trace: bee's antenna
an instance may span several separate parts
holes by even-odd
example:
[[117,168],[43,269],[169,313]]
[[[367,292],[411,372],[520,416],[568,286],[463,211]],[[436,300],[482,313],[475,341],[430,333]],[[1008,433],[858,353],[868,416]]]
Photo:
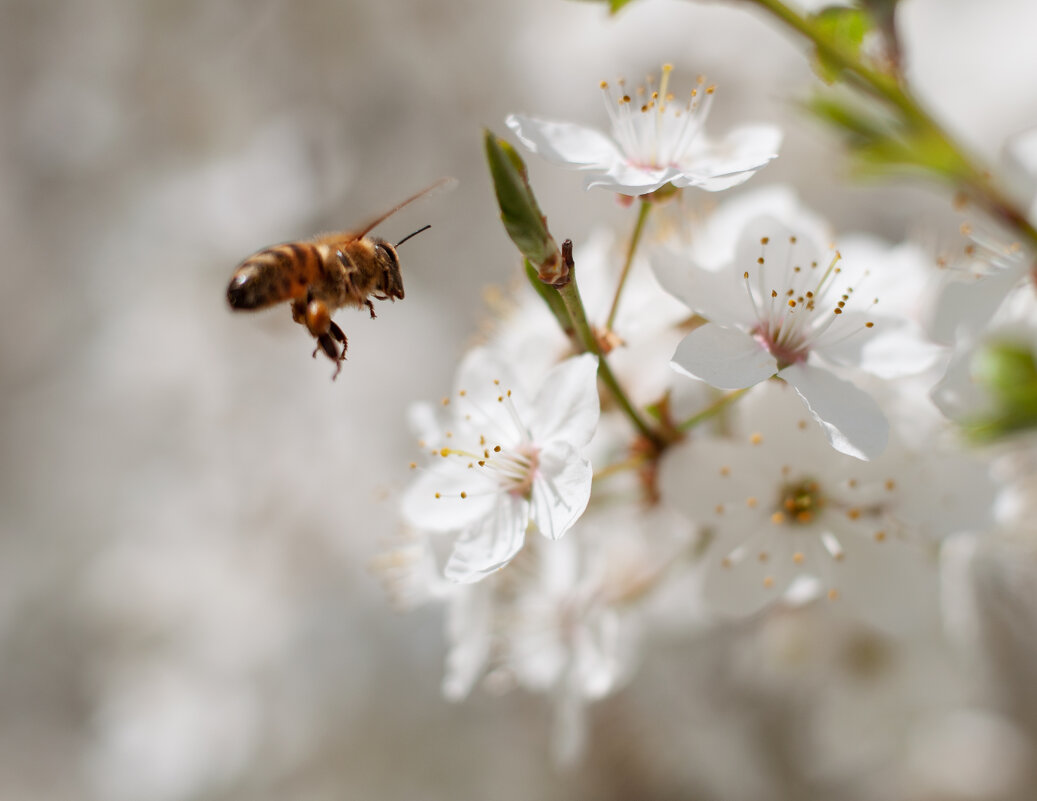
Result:
[[430,228],[431,228],[431,224],[428,224],[406,236],[398,242],[396,243],[395,247],[398,247],[408,240]]

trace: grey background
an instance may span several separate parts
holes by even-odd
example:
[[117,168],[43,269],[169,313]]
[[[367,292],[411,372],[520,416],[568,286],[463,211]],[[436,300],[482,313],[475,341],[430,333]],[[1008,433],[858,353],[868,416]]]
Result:
[[[778,121],[788,130],[783,155],[753,182],[790,181],[840,228],[897,236],[955,229],[945,198],[920,188],[852,186],[830,137],[791,108],[812,81],[797,44],[744,6],[644,0],[610,21],[597,5],[556,0],[212,1],[202,0],[6,0],[0,4],[0,227],[4,297],[0,341],[0,799],[272,799],[881,798],[884,782],[915,776],[903,744],[934,709],[954,710],[978,692],[935,631],[906,652],[822,617],[805,627],[811,665],[782,680],[730,671],[767,632],[732,630],[652,642],[635,686],[594,710],[592,751],[577,769],[557,771],[548,756],[549,705],[517,694],[450,705],[441,699],[442,615],[436,608],[401,616],[392,611],[366,566],[397,530],[394,502],[416,450],[404,418],[410,401],[440,397],[449,387],[454,366],[486,317],[483,286],[514,280],[515,256],[499,226],[481,156],[481,126],[505,133],[504,115],[515,110],[604,125],[597,82],[621,74],[635,79],[671,60],[677,81],[704,71],[720,88],[707,131],[751,121]],[[286,309],[238,317],[225,308],[224,289],[236,262],[262,245],[359,223],[444,174],[460,178],[459,188],[399,214],[380,229],[392,240],[429,221],[434,227],[401,249],[408,299],[379,307],[378,321],[348,310],[338,317],[350,339],[349,359],[336,383]],[[1005,137],[1037,121],[1033,5],[1023,0],[906,0],[903,27],[913,75],[923,98],[969,145],[993,160]],[[627,228],[631,220],[606,193],[583,193],[579,177],[529,158],[531,174],[555,233],[579,240],[598,219]],[[854,684],[859,647],[891,671]]]

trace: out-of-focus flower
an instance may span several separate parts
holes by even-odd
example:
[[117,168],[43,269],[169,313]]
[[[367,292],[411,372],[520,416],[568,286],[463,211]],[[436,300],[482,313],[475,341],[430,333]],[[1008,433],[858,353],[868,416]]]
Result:
[[[661,283],[709,322],[691,332],[676,349],[672,364],[676,369],[722,389],[748,388],[776,374],[794,387],[837,450],[861,459],[873,458],[883,451],[888,437],[888,423],[876,402],[866,393],[834,374],[830,368],[858,368],[887,379],[919,372],[934,362],[939,349],[924,340],[920,327],[909,320],[873,312],[880,299],[861,297],[869,282],[884,279],[865,264],[844,265],[838,250],[823,256],[812,219],[803,231],[769,215],[745,222],[732,262],[718,269],[705,269],[679,253],[662,254],[653,263]],[[887,286],[894,285],[895,276],[889,276]]]
[[[983,331],[1014,290],[1019,289],[1034,267],[1035,255],[1024,243],[1012,240],[1003,230],[992,230],[987,224],[965,224],[961,230],[971,240],[956,263],[949,264],[949,279],[936,300],[930,328],[933,337],[938,341],[950,344],[972,340]],[[1027,209],[1030,222],[1037,225],[1037,127],[1013,136],[1005,146],[1003,173],[1013,193]]]
[[477,581],[508,563],[522,548],[527,530],[538,531],[549,539],[559,539],[583,513],[591,493],[592,467],[581,451],[593,435],[599,415],[596,356],[584,355],[568,359],[549,372],[534,400],[528,400],[506,366],[485,349],[475,349],[464,360],[459,370],[455,395],[444,400],[453,414],[434,438],[433,461],[407,490],[402,503],[403,516],[411,525],[427,531],[459,533],[444,571],[447,578],[461,582]]
[[[604,512],[589,512],[564,540],[533,542],[516,557],[507,571],[499,572],[476,584],[454,584],[440,597],[447,602],[447,638],[450,644],[442,690],[451,701],[464,699],[483,675],[489,688],[501,691],[517,686],[551,697],[556,705],[552,749],[559,762],[570,762],[581,755],[586,742],[586,704],[612,694],[629,680],[638,661],[641,633],[647,613],[659,614],[644,603],[672,577],[691,540],[685,519],[668,509],[647,510],[630,505]],[[694,605],[697,597],[682,597],[682,606]]]
[[719,142],[711,142],[701,133],[716,88],[700,78],[688,100],[682,102],[669,92],[669,76],[673,66],[666,64],[657,90],[651,81],[628,94],[623,81],[614,89],[604,80],[601,85],[612,126],[612,137],[575,123],[552,121],[515,114],[508,115],[506,122],[528,149],[559,165],[588,171],[587,187],[601,186],[626,195],[646,195],[668,184],[681,188],[694,186],[710,191],[719,191],[740,184],[777,155],[782,136],[777,126],[755,125],[737,128]]
[[[689,543],[681,521],[671,511],[628,505],[603,511],[590,511],[580,522],[570,539],[541,549],[542,555],[538,580],[515,598],[511,616],[514,625],[505,644],[506,666],[522,687],[554,695],[556,705],[553,749],[559,762],[571,762],[583,752],[586,738],[585,710],[588,703],[612,694],[630,679],[638,661],[647,600],[662,586]],[[685,605],[696,600],[684,598]]]
[[690,558],[696,541],[686,518],[670,508],[608,503],[604,509],[587,511],[567,537],[557,541],[538,539],[527,544],[504,572],[499,570],[478,583],[449,583],[428,569],[428,559],[435,560],[429,539],[410,536],[377,558],[375,566],[392,598],[399,599],[401,586],[410,587],[407,597],[416,603],[439,602],[446,606],[447,655],[442,686],[444,696],[453,701],[465,699],[481,679],[490,692],[504,692],[518,687],[550,697],[554,704],[553,753],[562,764],[578,759],[586,745],[586,705],[616,692],[631,678],[639,658],[642,629],[665,617],[681,616],[683,632],[702,624],[698,577]]
[[746,615],[777,599],[792,588],[827,592],[830,598],[844,598],[862,616],[881,624],[904,614],[901,604],[923,585],[922,577],[933,575],[932,564],[926,560],[925,545],[957,530],[976,530],[988,524],[993,493],[984,469],[961,456],[937,453],[931,446],[921,453],[894,446],[879,460],[863,463],[833,451],[804,417],[791,389],[772,382],[758,388],[736,407],[729,438],[699,438],[675,447],[664,457],[659,478],[663,500],[684,512],[713,537],[706,563],[705,591],[707,599],[718,611]]
[[929,331],[936,341],[948,344],[973,341],[987,326],[1016,290],[1020,288],[1032,265],[1033,256],[1018,243],[998,241],[994,236],[972,232],[973,239],[960,263],[952,265],[946,282],[935,301]]

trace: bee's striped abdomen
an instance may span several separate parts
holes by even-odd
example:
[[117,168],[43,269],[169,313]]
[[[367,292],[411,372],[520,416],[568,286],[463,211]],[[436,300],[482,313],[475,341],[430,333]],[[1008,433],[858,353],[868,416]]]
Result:
[[316,244],[305,242],[291,242],[264,249],[244,260],[235,271],[227,291],[228,301],[232,308],[246,310],[263,308],[291,299],[305,299],[307,288],[320,274],[321,255]]

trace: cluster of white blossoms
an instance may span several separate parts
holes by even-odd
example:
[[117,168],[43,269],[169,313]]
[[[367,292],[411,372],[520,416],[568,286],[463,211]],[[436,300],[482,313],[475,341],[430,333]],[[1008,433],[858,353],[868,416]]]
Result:
[[[463,358],[452,394],[440,403],[415,406],[412,417],[424,456],[401,502],[408,540],[378,562],[403,603],[445,603],[450,647],[443,692],[452,699],[464,698],[479,682],[493,691],[516,687],[547,694],[556,701],[556,752],[565,759],[580,752],[584,704],[618,689],[632,676],[646,631],[696,631],[731,619],[811,604],[833,604],[866,622],[894,632],[935,606],[940,544],[947,537],[991,529],[998,488],[983,454],[968,448],[953,421],[974,394],[968,366],[979,335],[959,336],[955,348],[937,330],[954,310],[925,302],[945,277],[932,256],[913,244],[891,245],[863,235],[838,236],[786,186],[770,186],[740,194],[703,215],[683,216],[692,194],[666,205],[664,187],[722,190],[743,182],[776,155],[781,133],[768,125],[740,129],[716,144],[701,132],[715,88],[699,81],[683,102],[670,94],[668,66],[657,88],[602,85],[613,127],[611,137],[577,125],[512,114],[507,123],[527,148],[557,163],[589,172],[588,183],[652,204],[691,235],[679,241],[663,227],[638,247],[606,230],[593,232],[574,248],[575,276],[599,355],[584,353],[531,288],[519,292],[483,343]],[[598,378],[606,364],[627,405]],[[1003,275],[1019,261],[990,260]],[[961,314],[962,331],[985,328]],[[940,303],[960,302],[952,289]]]

